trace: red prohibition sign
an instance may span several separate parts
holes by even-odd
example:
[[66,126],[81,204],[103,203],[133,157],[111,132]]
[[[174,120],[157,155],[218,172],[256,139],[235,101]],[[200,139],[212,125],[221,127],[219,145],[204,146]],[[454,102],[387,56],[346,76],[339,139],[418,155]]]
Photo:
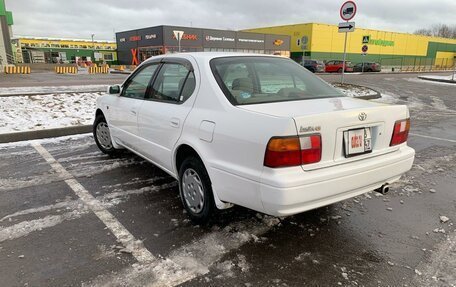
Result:
[[355,15],[357,11],[357,7],[354,1],[346,1],[341,7],[340,12],[340,16],[343,20],[348,21],[352,19]]

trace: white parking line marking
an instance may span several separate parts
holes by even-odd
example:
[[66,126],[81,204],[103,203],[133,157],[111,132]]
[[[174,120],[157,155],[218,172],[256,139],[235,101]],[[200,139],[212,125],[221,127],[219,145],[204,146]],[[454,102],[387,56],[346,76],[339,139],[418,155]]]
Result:
[[262,222],[252,219],[245,222],[235,223],[220,231],[212,232],[200,239],[171,252],[169,258],[157,258],[120,223],[104,206],[102,202],[93,196],[42,146],[38,143],[31,144],[46,161],[75,193],[97,216],[111,231],[116,237],[127,249],[131,250],[138,263],[124,270],[124,272],[113,276],[101,276],[93,282],[89,286],[122,286],[118,284],[135,285],[160,286],[176,286],[209,272],[209,268],[225,254],[230,251],[238,248],[249,241],[254,240],[278,224],[279,219],[267,216],[263,217]]
[[127,249],[131,251],[136,260],[141,263],[149,263],[155,261],[156,259],[149,250],[145,248],[141,241],[137,240],[110,212],[103,207],[102,203],[93,196],[59,163],[53,157],[40,143],[32,143],[32,145],[37,151],[51,166],[75,193],[95,214],[111,231],[114,235]]
[[442,138],[431,136],[422,135],[413,133],[409,133],[410,135],[419,137],[431,139],[436,140],[451,142],[452,143],[456,143],[456,140]]

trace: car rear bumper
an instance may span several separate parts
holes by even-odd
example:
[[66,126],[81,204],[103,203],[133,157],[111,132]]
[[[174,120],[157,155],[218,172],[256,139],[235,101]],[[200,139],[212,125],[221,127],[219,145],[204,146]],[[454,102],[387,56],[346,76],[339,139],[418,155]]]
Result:
[[411,169],[413,163],[415,151],[411,148],[404,145],[397,151],[366,160],[305,172],[301,168],[276,170],[270,168],[262,175],[269,180],[263,180],[260,186],[260,193],[265,213],[276,216],[285,216],[299,213],[331,204],[368,192],[380,187],[386,183],[391,183],[398,180],[402,174]]

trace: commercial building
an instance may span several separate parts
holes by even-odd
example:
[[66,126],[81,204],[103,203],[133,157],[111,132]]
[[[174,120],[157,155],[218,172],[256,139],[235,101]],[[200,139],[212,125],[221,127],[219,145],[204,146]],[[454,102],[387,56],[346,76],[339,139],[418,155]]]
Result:
[[11,40],[13,20],[13,16],[11,11],[6,11],[5,0],[0,0],[0,68],[5,65],[13,62],[13,50],[11,44]]
[[[405,69],[409,67],[427,67],[431,66],[439,68],[451,67],[455,64],[456,50],[456,39],[451,39],[425,36],[360,28],[356,28],[354,32],[348,33],[347,44],[347,60],[354,62],[373,61],[378,62],[385,66],[395,67]],[[291,58],[299,62],[304,58],[322,60],[339,60],[343,59],[344,41],[344,33],[339,33],[336,25],[312,23],[300,24],[248,29],[243,31],[249,32],[283,34],[291,36]],[[365,44],[369,47],[364,56],[361,49]]]
[[178,40],[175,37],[173,31],[184,31],[180,45],[182,52],[211,51],[238,52],[252,53],[275,54],[290,57],[290,36],[259,33],[241,32],[226,30],[207,29],[188,27],[164,26],[157,26],[148,28],[127,31],[116,33],[117,49],[119,64],[137,64],[152,56],[161,54],[178,52],[179,48]]
[[16,51],[16,59],[18,63],[73,63],[78,62],[78,60],[95,62],[96,63],[104,63],[113,64],[117,63],[116,45],[114,41],[99,41],[68,39],[29,37],[19,37],[11,39]]

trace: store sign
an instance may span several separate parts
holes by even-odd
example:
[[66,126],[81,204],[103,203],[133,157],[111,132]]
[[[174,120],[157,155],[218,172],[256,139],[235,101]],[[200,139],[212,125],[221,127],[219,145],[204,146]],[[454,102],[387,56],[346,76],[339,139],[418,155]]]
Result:
[[284,41],[280,39],[275,39],[277,40],[274,40],[273,44],[276,46],[281,46],[284,42]]
[[362,44],[367,44],[379,46],[394,46],[394,41],[378,39],[372,39],[370,36],[366,35],[362,37]]
[[370,39],[368,43],[368,44],[380,46],[394,46],[394,41],[385,40],[377,39]]
[[[187,40],[194,41],[198,40],[198,35],[194,34],[183,34],[181,40]],[[172,39],[176,39],[176,37],[177,36],[173,35]]]
[[141,40],[141,36],[131,36],[129,39],[129,41],[134,42],[136,41],[140,41]]
[[145,38],[146,40],[155,39],[157,38],[157,35],[155,34],[147,34],[149,35],[145,35]]
[[219,37],[207,35],[205,38],[206,41],[211,42],[234,42],[235,40],[234,38],[224,37]]
[[238,41],[239,42],[255,43],[264,43],[264,40],[260,39],[249,39],[239,38]]

